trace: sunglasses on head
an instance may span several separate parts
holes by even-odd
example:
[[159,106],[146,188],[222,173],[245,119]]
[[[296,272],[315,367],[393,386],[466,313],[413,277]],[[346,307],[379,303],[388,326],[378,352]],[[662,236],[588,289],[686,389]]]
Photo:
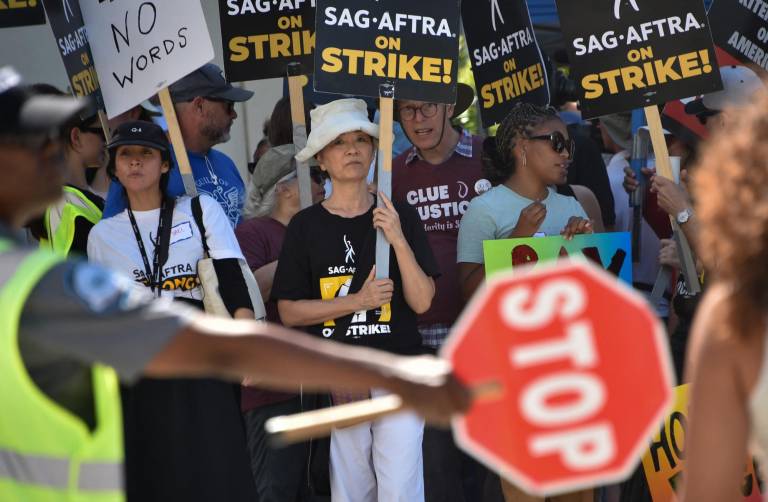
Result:
[[528,139],[535,140],[546,140],[550,142],[552,148],[556,153],[560,154],[564,151],[568,151],[568,158],[572,160],[575,149],[575,144],[573,139],[567,138],[559,131],[555,131],[545,135],[529,136]]

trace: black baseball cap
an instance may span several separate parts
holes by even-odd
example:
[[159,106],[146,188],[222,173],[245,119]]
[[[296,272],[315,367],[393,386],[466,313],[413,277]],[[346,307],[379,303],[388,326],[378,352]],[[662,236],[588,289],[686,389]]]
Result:
[[22,80],[20,76],[12,67],[7,66],[0,68],[0,135],[7,134],[27,134],[46,133],[56,130],[85,110],[89,104],[86,100],[69,96],[62,96],[39,94],[21,85]]
[[237,102],[243,102],[248,100],[253,96],[253,92],[233,86],[225,80],[222,69],[214,64],[208,63],[189,74],[169,87],[169,91],[173,102],[181,102],[190,101],[197,96]]
[[169,143],[164,131],[161,127],[151,122],[141,121],[131,121],[122,124],[115,129],[111,140],[106,147],[111,150],[124,145],[137,145],[151,147],[163,152],[169,152]]

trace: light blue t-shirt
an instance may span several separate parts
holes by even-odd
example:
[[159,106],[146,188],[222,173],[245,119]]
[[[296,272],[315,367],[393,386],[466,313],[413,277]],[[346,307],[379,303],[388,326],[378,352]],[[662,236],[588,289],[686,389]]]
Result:
[[[242,210],[245,198],[245,188],[244,183],[233,161],[225,153],[212,149],[205,155],[188,152],[191,168],[199,194],[206,194],[218,202],[224,211],[233,227],[240,223]],[[103,218],[112,217],[126,209],[127,200],[122,185],[114,179],[110,185],[103,213]],[[175,156],[172,156],[172,167],[166,193],[172,197],[178,197],[185,194],[182,177],[177,166]]]
[[[457,262],[474,263],[484,263],[483,241],[507,238],[517,224],[520,212],[535,201],[519,195],[505,185],[498,185],[487,192],[473,199],[461,220],[458,238]],[[587,215],[577,200],[573,197],[561,195],[549,187],[547,197],[542,201],[548,211],[537,235],[543,234],[547,236],[559,235],[571,217],[575,216],[587,219]]]

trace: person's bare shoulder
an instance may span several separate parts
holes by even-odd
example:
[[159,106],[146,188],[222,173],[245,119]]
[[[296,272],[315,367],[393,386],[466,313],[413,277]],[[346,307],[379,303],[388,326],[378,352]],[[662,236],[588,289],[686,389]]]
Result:
[[[756,380],[762,361],[763,336],[758,333],[738,333],[728,328],[724,320],[729,295],[726,285],[714,284],[708,290],[699,306],[692,329],[687,352],[686,381],[690,381],[700,368],[705,368],[709,371],[724,371],[738,375],[737,379],[745,386],[744,390],[751,389]],[[754,329],[763,331],[757,325]]]

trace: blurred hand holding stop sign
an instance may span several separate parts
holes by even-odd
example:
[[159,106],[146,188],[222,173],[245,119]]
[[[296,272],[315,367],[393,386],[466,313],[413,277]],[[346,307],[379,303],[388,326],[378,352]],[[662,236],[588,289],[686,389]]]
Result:
[[454,419],[454,432],[461,447],[531,494],[552,494],[620,480],[631,472],[661,421],[672,396],[673,378],[663,329],[643,298],[608,274],[588,264],[573,261],[547,268],[493,276],[467,307],[441,354],[451,361],[458,377],[471,387],[495,381],[503,385],[502,399],[476,401],[467,415]]
[[[494,274],[466,308],[440,354],[451,362],[456,375],[479,396],[466,415],[454,418],[453,427],[457,442],[463,449],[530,494],[547,495],[618,481],[629,475],[661,423],[672,397],[674,384],[664,331],[644,299],[610,274],[584,261],[561,261],[552,265]],[[331,428],[350,426],[402,410],[404,405],[398,396],[392,395],[377,399],[269,420],[265,427],[276,443],[292,442],[329,433]]]

